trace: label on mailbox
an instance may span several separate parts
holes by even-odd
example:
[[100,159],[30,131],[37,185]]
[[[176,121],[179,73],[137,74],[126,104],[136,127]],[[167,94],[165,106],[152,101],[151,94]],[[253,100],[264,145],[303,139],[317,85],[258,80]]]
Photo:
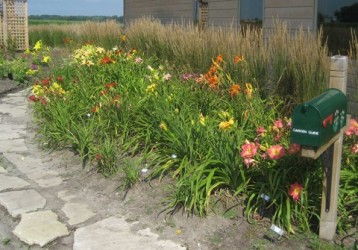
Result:
[[292,117],[291,143],[296,143],[305,146],[316,148],[320,147],[327,142],[338,133],[346,125],[347,103],[347,98],[344,93],[337,89],[329,89],[310,101],[297,106],[294,111]]

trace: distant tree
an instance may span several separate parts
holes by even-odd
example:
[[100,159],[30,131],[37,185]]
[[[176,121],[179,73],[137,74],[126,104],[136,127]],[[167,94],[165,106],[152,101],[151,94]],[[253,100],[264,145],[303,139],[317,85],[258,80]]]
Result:
[[117,15],[111,16],[71,16],[51,15],[30,15],[29,18],[31,20],[55,20],[74,21],[98,21],[115,20],[118,22],[122,23],[123,21],[123,16],[115,16]]
[[343,22],[358,22],[358,3],[356,3],[349,6],[345,6],[341,8],[340,9],[339,11],[335,11],[334,15],[335,15],[338,21]]

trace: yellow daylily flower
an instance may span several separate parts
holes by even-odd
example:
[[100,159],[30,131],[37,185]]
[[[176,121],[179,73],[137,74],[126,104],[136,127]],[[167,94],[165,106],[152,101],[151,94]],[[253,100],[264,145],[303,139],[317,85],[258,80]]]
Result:
[[51,60],[51,57],[49,56],[44,56],[42,62],[47,63]]
[[42,86],[38,85],[34,85],[32,88],[32,93],[35,94],[36,97],[42,96],[44,93],[44,88],[43,90]]
[[148,86],[146,90],[147,93],[150,93],[155,91],[157,85],[156,84],[152,84]]
[[161,122],[159,125],[159,126],[162,130],[167,131],[168,130],[167,126],[165,122]]
[[34,48],[34,50],[38,51],[39,50],[42,48],[42,41],[40,40],[36,42]]
[[235,119],[231,118],[227,121],[220,122],[219,127],[221,130],[225,131],[229,129],[233,126],[234,122],[234,120]]

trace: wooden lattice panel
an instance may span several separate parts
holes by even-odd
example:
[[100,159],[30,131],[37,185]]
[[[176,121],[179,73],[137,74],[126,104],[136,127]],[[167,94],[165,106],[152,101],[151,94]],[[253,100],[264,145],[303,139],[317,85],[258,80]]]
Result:
[[208,16],[208,2],[201,2],[200,7],[200,11],[199,24],[201,29],[205,28],[207,26]]
[[4,39],[3,24],[3,1],[0,1],[0,46],[3,47],[4,45]]
[[25,50],[28,46],[28,31],[27,4],[27,0],[2,0],[1,2],[2,10],[1,15],[2,13],[2,36],[1,36],[3,43],[7,45],[7,47],[12,47],[18,50]]

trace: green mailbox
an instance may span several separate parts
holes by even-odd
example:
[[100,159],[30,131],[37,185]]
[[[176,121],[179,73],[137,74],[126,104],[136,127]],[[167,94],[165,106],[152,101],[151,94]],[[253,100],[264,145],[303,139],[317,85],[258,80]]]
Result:
[[346,125],[347,113],[347,96],[341,91],[335,88],[331,88],[322,93],[322,94],[307,102],[299,105],[294,109],[292,117],[291,138],[291,143],[296,143],[307,147],[311,147],[316,149],[322,146],[338,133]]

